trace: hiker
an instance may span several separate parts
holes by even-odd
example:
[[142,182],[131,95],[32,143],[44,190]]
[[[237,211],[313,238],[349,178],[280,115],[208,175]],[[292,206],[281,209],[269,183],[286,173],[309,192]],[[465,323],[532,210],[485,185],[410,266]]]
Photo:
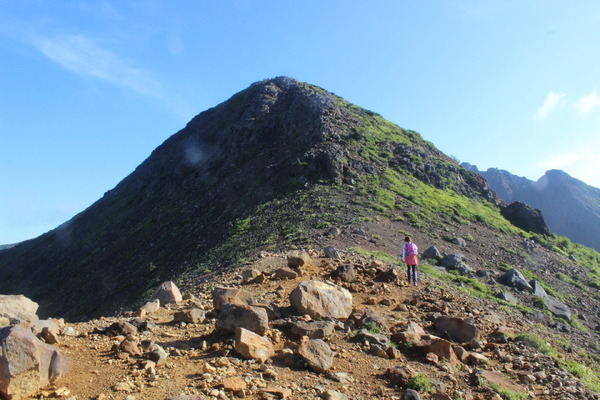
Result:
[[417,269],[418,261],[417,257],[418,251],[418,247],[412,242],[410,237],[406,236],[404,239],[405,243],[402,248],[402,261],[406,263],[407,267],[407,273],[409,285],[412,282],[416,287],[417,283]]

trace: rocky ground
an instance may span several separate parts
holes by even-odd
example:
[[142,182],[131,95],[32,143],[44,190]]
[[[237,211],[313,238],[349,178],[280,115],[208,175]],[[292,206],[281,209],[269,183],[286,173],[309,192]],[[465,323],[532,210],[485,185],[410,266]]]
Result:
[[[152,309],[152,304],[121,316],[74,324],[59,323],[59,335],[45,340],[52,342],[62,351],[67,367],[55,384],[40,391],[32,398],[101,399],[278,399],[399,399],[403,398],[440,399],[600,399],[550,356],[542,354],[529,344],[514,338],[521,333],[534,333],[542,337],[548,334],[535,324],[492,302],[473,298],[422,273],[419,286],[408,285],[403,270],[349,250],[339,248],[337,259],[319,250],[309,251],[310,260],[297,261],[289,254],[261,253],[257,259],[238,269],[213,273],[181,287],[185,300]],[[326,282],[347,288],[352,298],[349,318],[310,317],[312,310],[303,313],[290,304],[290,294],[302,281]],[[232,310],[215,311],[219,296],[214,294],[217,287],[237,288],[233,302],[252,304],[266,312],[268,323],[258,322],[262,317],[249,317],[273,347],[273,357],[242,349],[227,324],[247,326],[247,314],[233,314],[227,322],[222,315]],[[411,386],[416,392],[406,391]]]

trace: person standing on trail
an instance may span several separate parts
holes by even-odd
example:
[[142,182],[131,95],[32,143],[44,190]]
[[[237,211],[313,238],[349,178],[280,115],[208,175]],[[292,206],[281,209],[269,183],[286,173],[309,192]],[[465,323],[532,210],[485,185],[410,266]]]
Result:
[[403,239],[405,243],[402,248],[402,261],[406,263],[407,267],[407,273],[409,285],[412,282],[416,287],[417,283],[417,269],[418,261],[417,257],[418,251],[418,247],[414,244],[409,236],[407,236]]

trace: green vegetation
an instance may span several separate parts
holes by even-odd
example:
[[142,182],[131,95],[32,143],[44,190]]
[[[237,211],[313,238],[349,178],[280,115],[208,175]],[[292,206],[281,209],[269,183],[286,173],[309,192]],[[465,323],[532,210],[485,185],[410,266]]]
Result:
[[238,234],[242,234],[248,231],[250,228],[252,220],[252,216],[247,218],[238,220],[233,224],[233,227],[231,233],[233,235]]
[[[592,390],[596,391],[600,391],[600,380],[598,374],[598,365],[591,366],[583,363],[572,360],[566,360],[560,357],[557,349],[538,336],[532,333],[519,333],[513,340],[522,342],[544,354],[548,355],[557,360],[561,367],[569,371],[579,378],[586,386]],[[571,349],[571,345],[566,339],[559,337],[555,337],[555,341],[567,351]]]
[[[461,223],[480,222],[506,233],[518,234],[522,232],[501,216],[499,209],[484,201],[479,201],[459,195],[450,189],[443,190],[435,188],[393,169],[385,169],[380,185],[386,190],[410,201],[420,207],[417,213],[413,212],[414,220],[457,222]],[[412,215],[406,215],[412,220]]]
[[455,284],[457,289],[471,296],[490,300],[495,302],[506,308],[520,311],[523,314],[532,314],[533,310],[526,306],[519,304],[514,304],[501,299],[497,297],[495,291],[487,285],[476,279],[462,276],[455,271],[451,271],[444,273],[439,272],[429,264],[424,263],[419,266],[421,271],[431,276],[440,281],[451,283]]
[[597,371],[587,365],[571,360],[566,361],[562,360],[559,360],[560,365],[567,370],[580,379],[587,387],[596,392],[600,391],[600,380]]
[[383,262],[392,264],[396,264],[396,265],[401,263],[401,258],[399,257],[390,255],[385,252],[381,251],[368,251],[362,248],[358,247],[353,247],[349,249],[349,250],[362,255],[367,256],[372,258]]
[[365,329],[371,333],[374,334],[381,334],[385,331],[384,330],[378,323],[371,321],[365,324]]
[[528,398],[528,394],[526,393],[519,393],[514,391],[501,388],[500,386],[494,383],[488,383],[489,387],[495,392],[499,394],[503,399],[508,400],[524,400]]
[[415,390],[420,393],[429,393],[433,392],[433,388],[430,380],[427,376],[422,373],[418,373],[411,376],[408,383],[408,388]]
[[544,354],[552,356],[556,356],[557,352],[544,340],[538,336],[534,334],[530,333],[521,333],[516,335],[514,339],[516,341],[524,343],[529,346],[535,349]]

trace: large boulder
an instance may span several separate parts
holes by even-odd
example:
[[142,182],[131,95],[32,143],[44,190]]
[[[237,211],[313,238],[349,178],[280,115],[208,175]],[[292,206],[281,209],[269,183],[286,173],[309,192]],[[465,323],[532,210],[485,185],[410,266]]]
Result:
[[328,344],[320,339],[313,339],[311,340],[303,340],[297,350],[297,354],[301,356],[306,362],[310,368],[319,373],[323,373],[330,369],[333,363],[334,353],[330,348]]
[[342,264],[335,270],[331,274],[332,278],[337,278],[345,282],[352,282],[356,280],[358,275],[356,268],[351,264]]
[[516,288],[519,290],[524,291],[533,292],[533,289],[529,283],[525,278],[521,272],[515,268],[512,268],[503,275],[500,279],[501,282],[508,286]]
[[421,345],[417,346],[422,352],[426,354],[431,353],[435,354],[439,359],[443,359],[450,364],[455,365],[461,364],[457,356],[455,352],[454,347],[452,343],[446,340],[439,338],[435,338],[429,341],[425,342],[424,341]]
[[244,328],[263,336],[267,331],[269,327],[269,323],[267,311],[263,308],[236,304],[224,304],[215,325],[215,328],[220,331],[234,333],[236,332],[237,328]]
[[504,291],[502,291],[495,296],[500,299],[508,302],[513,304],[517,304],[518,303],[518,299],[512,294],[508,292]]
[[325,257],[335,259],[339,259],[341,258],[339,254],[335,248],[331,246],[324,248]]
[[462,276],[466,276],[470,275],[474,272],[472,268],[467,264],[463,262],[461,262],[457,265],[456,269],[457,273]]
[[300,252],[295,252],[287,256],[288,267],[296,269],[300,269],[305,267],[309,267],[313,266],[312,260],[309,254],[304,251],[298,251]]
[[463,260],[465,258],[464,255],[459,253],[460,254],[450,254],[443,257],[440,262],[440,266],[444,267],[445,268],[454,268],[458,266]]
[[291,323],[291,332],[296,335],[301,337],[306,336],[311,339],[320,339],[328,337],[333,335],[336,324],[332,321],[312,321],[308,322],[304,321],[297,321]]
[[544,298],[548,296],[547,292],[545,290],[537,280],[531,280],[530,284],[532,288],[532,294],[537,297],[542,298]]
[[469,342],[473,339],[477,339],[479,336],[479,329],[471,323],[465,320],[458,318],[454,318],[446,316],[441,316],[435,319],[434,323],[437,329],[441,332],[447,333],[452,339],[458,342]]
[[456,238],[452,239],[452,243],[457,245],[461,247],[466,247],[467,245],[467,243],[465,239],[458,237],[454,237]]
[[242,289],[235,288],[229,287],[216,287],[212,292],[213,305],[216,311],[220,311],[224,304],[229,304],[248,305],[252,304],[252,296],[249,292]]
[[440,252],[437,248],[436,246],[432,246],[428,248],[422,253],[422,258],[425,259],[432,259],[439,260],[443,257],[442,256]]
[[33,333],[37,336],[42,333],[43,330],[46,329],[58,335],[59,331],[59,327],[57,323],[53,320],[47,319],[49,320],[38,320],[32,321],[29,325],[29,327]]
[[237,328],[234,347],[237,352],[247,359],[252,359],[262,363],[275,355],[275,351],[272,344],[269,339],[243,328]]
[[569,307],[552,296],[548,295],[542,299],[546,306],[551,313],[557,317],[567,319],[565,320],[570,320],[572,315],[572,311]]
[[17,399],[35,394],[39,389],[55,382],[60,376],[62,372],[62,355],[56,347],[43,343],[28,329],[18,326],[10,326],[0,330],[0,346],[2,350],[0,354],[0,397],[10,399]]
[[175,312],[173,318],[174,322],[180,322],[198,324],[204,322],[205,318],[205,311],[197,308],[183,310]]
[[402,394],[400,400],[420,400],[420,397],[418,392],[413,389],[406,389]]
[[151,314],[157,312],[160,308],[160,301],[159,299],[155,299],[155,300],[147,302],[141,307],[138,310],[138,315],[144,315]]
[[346,289],[339,286],[315,280],[301,281],[296,288],[290,293],[290,303],[300,314],[307,314],[315,319],[330,318],[345,319],[349,317],[352,311],[352,294]]
[[37,314],[36,315],[39,305],[23,295],[0,295],[0,317],[4,317],[10,320],[16,320],[26,322],[34,321],[38,319]]
[[423,338],[426,334],[425,330],[416,322],[409,322],[407,328],[403,331],[394,333],[392,336],[392,340],[396,342],[405,343],[412,343],[419,346],[422,342]]
[[182,301],[182,295],[180,291],[173,281],[166,281],[161,284],[155,291],[149,301],[159,300],[159,304],[163,305],[171,303],[178,303]]

